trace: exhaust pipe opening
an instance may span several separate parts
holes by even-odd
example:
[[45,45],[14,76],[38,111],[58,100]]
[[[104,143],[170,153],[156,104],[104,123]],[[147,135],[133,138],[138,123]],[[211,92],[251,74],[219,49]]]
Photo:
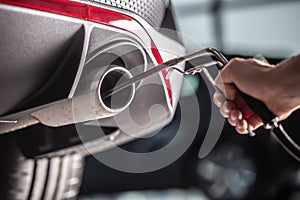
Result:
[[108,91],[114,88],[121,83],[133,77],[131,73],[126,69],[122,67],[117,66],[113,66],[108,69],[102,76],[99,83],[98,90],[98,97],[101,105],[108,111],[113,113],[117,113],[122,111],[124,110],[129,106],[133,99],[135,94],[135,84],[132,84],[120,91],[109,97],[104,97],[104,94]]

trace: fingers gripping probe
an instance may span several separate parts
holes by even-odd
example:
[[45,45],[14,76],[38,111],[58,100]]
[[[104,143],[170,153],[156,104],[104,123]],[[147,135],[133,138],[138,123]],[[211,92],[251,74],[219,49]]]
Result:
[[[250,96],[246,94],[241,91],[235,86],[237,91],[254,113],[261,118],[264,124],[264,128],[269,131],[278,143],[293,157],[300,163],[300,147],[289,135],[285,130],[280,122],[278,117],[269,110],[265,104],[261,101]],[[210,74],[207,69],[208,63],[205,64],[201,65],[197,68],[193,69],[189,69],[193,71],[191,74],[196,74],[194,73],[202,72],[207,77],[209,81],[214,87],[218,91],[222,93],[216,85],[214,80]],[[216,50],[211,53],[215,55],[217,59],[219,59],[221,63],[216,63],[220,71],[228,62],[222,54]],[[248,131],[251,136],[256,136],[254,132],[248,125]],[[216,51],[219,54],[215,54]]]
[[[270,111],[267,107],[263,102],[252,97],[246,94],[241,91],[235,86],[237,91],[254,113],[261,118],[264,124],[265,130],[269,131],[278,143],[293,157],[300,163],[300,147],[289,135],[285,130],[280,122],[278,117]],[[211,63],[207,63],[194,68],[190,69],[191,74],[202,72],[207,78],[217,91],[222,92],[216,85],[214,80],[206,68],[211,64],[215,64],[212,62]],[[219,62],[215,61],[218,68],[220,70],[228,63],[227,59],[219,52],[216,50],[209,52],[217,56],[215,57],[221,61]],[[251,136],[255,136],[255,132],[248,126],[248,131]],[[190,71],[188,69],[185,74]]]

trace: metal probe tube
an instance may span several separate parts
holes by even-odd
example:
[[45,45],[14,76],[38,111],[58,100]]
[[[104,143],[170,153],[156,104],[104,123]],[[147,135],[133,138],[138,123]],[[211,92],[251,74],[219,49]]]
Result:
[[228,62],[226,58],[217,50],[213,48],[206,48],[191,54],[177,58],[168,61],[162,64],[158,65],[158,66],[136,76],[115,87],[108,91],[103,94],[103,99],[107,98],[120,91],[124,89],[130,85],[139,81],[153,74],[160,72],[160,71],[176,65],[183,62],[196,58],[204,54],[209,53],[210,53],[216,56],[222,63],[224,65]]

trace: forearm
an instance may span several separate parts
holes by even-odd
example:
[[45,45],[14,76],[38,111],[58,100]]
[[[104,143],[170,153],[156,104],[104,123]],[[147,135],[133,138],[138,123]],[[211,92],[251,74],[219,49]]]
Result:
[[300,107],[300,55],[298,55],[278,64],[275,68],[271,69],[268,73],[268,77],[266,77],[266,83],[264,87],[265,94],[264,96],[264,100],[268,107],[278,115],[284,115],[289,114]]

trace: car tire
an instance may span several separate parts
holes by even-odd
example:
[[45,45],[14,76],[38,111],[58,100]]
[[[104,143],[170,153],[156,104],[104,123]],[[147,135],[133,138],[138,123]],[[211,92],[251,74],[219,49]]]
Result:
[[72,154],[54,157],[36,158],[26,158],[21,152],[15,134],[9,135],[1,136],[0,143],[0,157],[1,161],[0,172],[0,199],[11,200],[51,200],[55,199],[59,200],[64,199],[76,199],[78,193],[80,188],[81,179],[84,167],[84,157],[79,154]]

